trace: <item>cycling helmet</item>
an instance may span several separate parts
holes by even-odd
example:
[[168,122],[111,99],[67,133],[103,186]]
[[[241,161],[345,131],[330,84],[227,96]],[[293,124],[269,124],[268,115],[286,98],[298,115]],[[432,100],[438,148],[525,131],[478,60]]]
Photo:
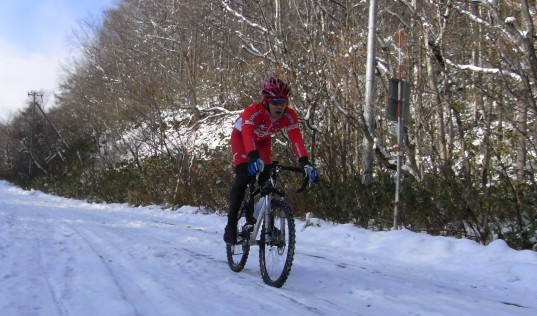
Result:
[[290,93],[290,89],[288,85],[277,77],[271,77],[264,81],[263,87],[260,93],[266,98],[288,98]]

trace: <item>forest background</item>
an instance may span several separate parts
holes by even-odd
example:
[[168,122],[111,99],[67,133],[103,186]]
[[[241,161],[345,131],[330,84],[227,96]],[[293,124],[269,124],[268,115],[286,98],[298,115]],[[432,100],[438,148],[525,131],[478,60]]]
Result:
[[[82,22],[73,39],[81,57],[62,70],[63,81],[53,107],[44,111],[39,98],[28,98],[28,107],[0,127],[0,176],[24,187],[75,198],[138,205],[157,204],[173,208],[184,205],[201,205],[212,211],[225,212],[233,173],[228,141],[231,124],[244,107],[259,100],[260,85],[267,76],[276,75],[290,83],[293,92],[291,105],[299,114],[310,157],[319,170],[321,183],[304,194],[288,193],[297,217],[312,211],[315,216],[338,223],[352,223],[365,228],[383,230],[392,228],[395,190],[395,159],[398,151],[396,124],[385,116],[390,79],[399,75],[410,84],[410,117],[404,129],[404,162],[400,195],[401,225],[414,231],[470,238],[484,244],[501,237],[516,249],[530,248],[537,240],[537,189],[535,181],[537,114],[536,0],[420,0],[378,1],[374,101],[370,108],[365,101],[369,2],[356,0],[144,0],[122,0],[105,12],[102,24]],[[275,137],[274,150],[281,163],[296,164],[284,133]],[[298,185],[290,179],[283,183],[288,188]]]

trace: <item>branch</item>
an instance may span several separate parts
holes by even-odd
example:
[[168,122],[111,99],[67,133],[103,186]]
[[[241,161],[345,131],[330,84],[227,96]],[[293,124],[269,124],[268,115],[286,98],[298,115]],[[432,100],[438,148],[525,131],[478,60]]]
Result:
[[[457,6],[453,6],[458,12],[467,16],[471,20],[484,26],[498,30],[510,39],[514,43],[519,43],[522,35],[521,31],[513,32],[508,29],[508,28],[503,25],[499,24],[492,24],[485,20],[468,11]],[[491,12],[494,16],[496,21],[500,21],[500,18],[494,10],[491,10]],[[510,25],[511,21],[509,18],[505,20],[506,25]]]
[[409,1],[403,0],[399,0],[399,2],[403,4],[409,9],[412,14],[415,14],[416,10],[415,6],[410,3]]
[[29,149],[25,142],[21,141],[21,143],[27,151],[29,154],[31,159],[39,169],[43,171],[47,176],[48,174],[47,170],[45,170],[38,162],[31,151]]
[[231,114],[229,115],[235,114],[239,115],[238,114],[242,113],[242,110],[231,111],[224,108],[222,107],[217,106],[213,107],[205,109],[197,109],[201,112],[219,112],[223,114]]
[[268,53],[262,54],[264,53],[262,53],[250,43],[249,43],[242,39],[242,37],[241,36],[241,40],[246,44],[241,47],[250,54],[254,56],[262,58],[266,58],[268,57]]
[[467,70],[488,74],[497,74],[506,75],[520,82],[522,80],[521,76],[515,73],[496,68],[486,68],[478,66],[472,65],[465,65],[457,64],[448,59],[445,59],[445,61],[449,66],[462,70]]
[[236,17],[245,22],[249,25],[259,30],[264,33],[268,33],[268,29],[258,24],[251,21],[244,17],[244,16],[233,9],[228,5],[229,1],[230,0],[221,0],[221,2],[225,9]]
[[397,18],[406,28],[411,29],[411,25],[410,25],[405,21],[404,20],[402,16],[398,13],[392,11],[388,8],[386,8],[385,11]]

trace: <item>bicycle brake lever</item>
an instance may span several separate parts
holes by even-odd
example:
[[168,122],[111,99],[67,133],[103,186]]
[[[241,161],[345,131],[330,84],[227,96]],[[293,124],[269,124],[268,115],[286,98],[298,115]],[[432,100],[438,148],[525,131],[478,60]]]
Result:
[[299,193],[305,190],[306,189],[309,182],[309,176],[305,176],[301,186],[296,192]]

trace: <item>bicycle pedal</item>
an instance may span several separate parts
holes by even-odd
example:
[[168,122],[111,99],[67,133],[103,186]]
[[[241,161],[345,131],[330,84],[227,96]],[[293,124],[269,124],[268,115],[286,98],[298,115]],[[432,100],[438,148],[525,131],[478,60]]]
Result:
[[246,224],[242,227],[242,231],[245,232],[249,233],[253,232],[254,228],[254,224]]

